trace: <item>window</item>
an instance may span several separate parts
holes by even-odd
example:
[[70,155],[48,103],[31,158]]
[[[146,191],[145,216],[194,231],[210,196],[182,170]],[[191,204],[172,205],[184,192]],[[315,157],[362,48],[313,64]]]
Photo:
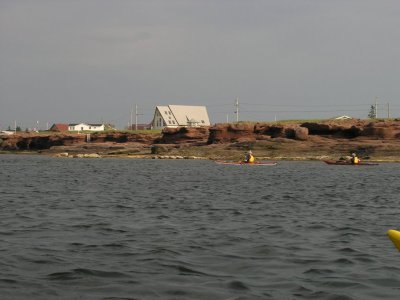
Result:
[[168,124],[172,124],[171,120],[167,121],[170,123]]
[[171,112],[169,110],[169,115],[171,115]]
[[206,122],[204,120],[200,120],[202,121],[200,122],[204,124]]
[[169,112],[165,111],[165,114],[168,115],[168,113]]
[[172,120],[172,123],[175,124],[176,124],[175,121]]

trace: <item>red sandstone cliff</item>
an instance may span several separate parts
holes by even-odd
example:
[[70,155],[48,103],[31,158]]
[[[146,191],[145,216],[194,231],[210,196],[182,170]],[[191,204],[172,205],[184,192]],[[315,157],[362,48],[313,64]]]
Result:
[[[373,122],[362,120],[351,120],[349,121],[333,121],[320,123],[310,122],[299,124],[287,124],[283,125],[267,123],[245,124],[217,124],[211,127],[165,129],[161,134],[96,133],[90,135],[90,142],[85,134],[27,134],[4,136],[0,136],[0,150],[43,150],[50,149],[54,152],[59,151],[79,151],[83,149],[87,151],[109,153],[117,149],[123,151],[139,149],[141,153],[149,152],[150,146],[155,144],[165,148],[163,151],[171,151],[168,149],[176,149],[181,152],[189,146],[208,146],[210,153],[216,149],[241,149],[245,147],[255,149],[260,149],[269,154],[277,153],[281,154],[285,152],[294,154],[323,152],[327,153],[334,152],[344,152],[354,149],[373,149],[373,151],[385,151],[392,156],[400,155],[400,121],[389,121]],[[154,149],[154,153],[159,150]]]
[[30,134],[22,133],[22,134],[2,136],[0,141],[0,149],[5,150],[39,150],[50,149],[51,147],[64,146],[71,146],[86,145],[89,143],[138,143],[146,145],[150,145],[154,143],[154,140],[160,137],[160,135],[148,134],[109,133],[100,133],[90,134],[90,138],[88,141],[88,136],[85,134],[56,134],[52,133],[46,134]]
[[179,128],[165,128],[162,132],[162,137],[155,140],[155,143],[166,144],[189,143],[201,143],[207,141],[209,134],[209,127],[193,127],[191,128],[181,127]]
[[245,141],[268,140],[268,139],[281,138],[293,139],[302,141],[307,140],[310,135],[331,138],[337,138],[350,139],[358,137],[364,137],[372,139],[396,139],[400,138],[400,121],[372,122],[356,120],[351,122],[342,122],[316,123],[308,122],[301,124],[277,125],[272,125],[268,123],[258,123],[254,125],[218,124],[209,129],[210,132],[208,140],[208,144],[225,143],[229,143]]

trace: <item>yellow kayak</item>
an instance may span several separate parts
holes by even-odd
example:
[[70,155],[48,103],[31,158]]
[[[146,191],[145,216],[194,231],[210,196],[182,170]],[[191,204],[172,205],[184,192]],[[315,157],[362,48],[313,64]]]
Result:
[[400,231],[394,230],[388,230],[387,234],[398,250],[400,251]]

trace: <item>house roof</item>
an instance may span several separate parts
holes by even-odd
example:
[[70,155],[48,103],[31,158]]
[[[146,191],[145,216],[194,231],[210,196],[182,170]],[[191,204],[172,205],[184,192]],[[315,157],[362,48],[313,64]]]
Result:
[[67,131],[68,131],[68,124],[58,123],[56,123],[52,125],[50,129],[51,130]]
[[173,105],[169,105],[169,106],[179,125],[187,125],[189,121],[190,122],[197,122],[204,125],[210,125],[210,123],[206,107],[204,106],[195,106]]
[[97,126],[103,126],[103,124],[99,124],[85,123],[72,123],[66,126],[73,126],[82,125]]
[[190,123],[198,123],[205,126],[209,126],[210,123],[206,107],[204,106],[197,106],[175,105],[170,105],[166,106],[157,106],[157,108],[160,112],[165,121],[169,120],[166,117],[165,112],[170,112],[179,126],[186,126]]

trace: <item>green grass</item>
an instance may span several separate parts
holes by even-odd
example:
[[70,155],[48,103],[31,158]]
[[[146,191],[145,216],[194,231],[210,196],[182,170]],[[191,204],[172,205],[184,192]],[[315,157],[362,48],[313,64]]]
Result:
[[161,130],[110,130],[106,130],[104,131],[67,131],[63,132],[43,131],[26,133],[25,131],[17,132],[17,136],[19,134],[44,135],[60,135],[76,134],[80,133],[81,134],[94,134],[92,135],[101,134],[111,134],[115,133],[128,134],[148,134],[150,135],[161,134]]
[[153,129],[154,130],[123,130],[111,131],[114,132],[122,133],[135,134],[161,134],[161,130],[157,130]]
[[276,122],[273,123],[280,125],[295,124],[300,124],[308,122],[309,123],[322,123],[327,122],[332,120],[330,119],[306,119],[302,120],[279,120]]
[[297,124],[301,124],[307,122],[324,122],[331,121],[331,119],[306,119],[302,120],[287,120],[267,121],[243,121],[226,123],[224,124],[237,125],[246,125],[253,126],[257,124],[261,124],[278,125]]
[[399,119],[395,118],[387,119],[389,118],[368,119],[370,118],[360,119],[340,120],[336,120],[332,118],[328,118],[330,119],[290,119],[286,120],[268,121],[243,121],[235,122],[223,123],[221,124],[238,125],[244,125],[253,126],[257,124],[279,125],[300,124],[308,122],[311,123],[326,123],[334,121],[338,122],[342,121],[344,122],[348,121],[357,120],[373,122],[395,121],[399,121]]

